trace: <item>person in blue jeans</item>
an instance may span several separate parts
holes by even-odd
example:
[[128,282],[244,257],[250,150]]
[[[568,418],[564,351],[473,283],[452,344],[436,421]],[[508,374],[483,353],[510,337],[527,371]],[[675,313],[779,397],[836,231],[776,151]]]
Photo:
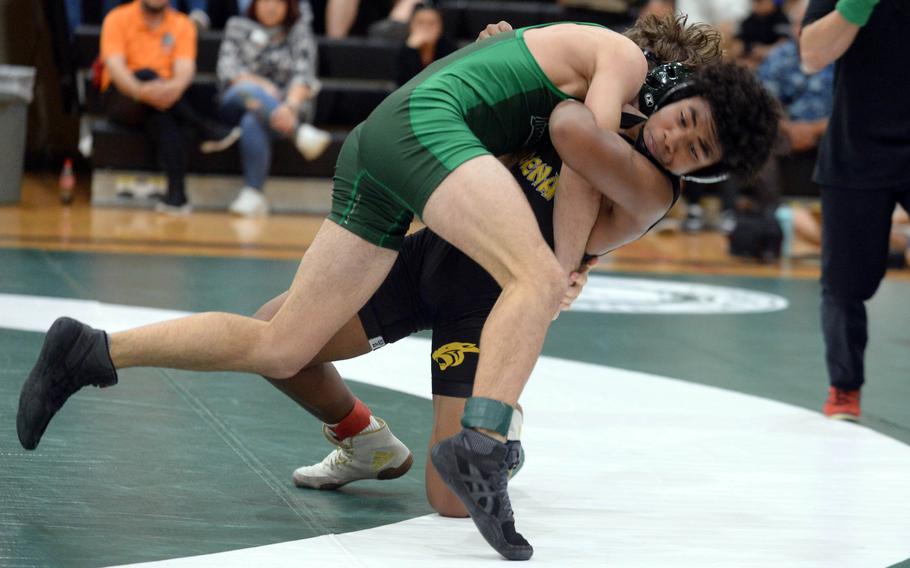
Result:
[[231,18],[227,23],[218,58],[217,69],[220,91],[220,110],[222,119],[231,124],[239,124],[242,130],[240,143],[244,186],[230,208],[231,213],[247,216],[260,216],[268,213],[268,205],[263,192],[271,160],[271,141],[279,137],[291,138],[305,158],[311,160],[322,154],[330,142],[330,134],[308,124],[303,118],[312,114],[313,102],[321,84],[316,77],[317,55],[315,39],[308,18],[302,17],[297,0],[253,0],[245,15]]

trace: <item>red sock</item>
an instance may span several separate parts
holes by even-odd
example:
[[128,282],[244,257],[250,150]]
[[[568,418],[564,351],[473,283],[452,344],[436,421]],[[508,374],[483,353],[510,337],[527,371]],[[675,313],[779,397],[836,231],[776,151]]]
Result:
[[372,414],[369,408],[360,399],[355,399],[355,403],[353,409],[338,424],[329,426],[335,436],[339,440],[344,440],[359,433],[369,426]]

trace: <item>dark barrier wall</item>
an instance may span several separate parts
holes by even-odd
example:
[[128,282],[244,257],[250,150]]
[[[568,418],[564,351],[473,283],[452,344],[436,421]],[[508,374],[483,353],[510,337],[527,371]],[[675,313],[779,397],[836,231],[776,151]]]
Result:
[[[68,54],[63,23],[63,2],[58,0],[0,0],[0,63],[37,67],[35,97],[29,109],[26,154],[26,168],[34,170],[55,169],[59,168],[64,156],[75,156],[78,135],[78,118],[74,109],[65,110],[65,100],[71,100],[66,89],[61,89],[61,70],[69,64],[66,58]],[[56,22],[60,22],[56,36],[60,40],[53,43],[51,27]]]

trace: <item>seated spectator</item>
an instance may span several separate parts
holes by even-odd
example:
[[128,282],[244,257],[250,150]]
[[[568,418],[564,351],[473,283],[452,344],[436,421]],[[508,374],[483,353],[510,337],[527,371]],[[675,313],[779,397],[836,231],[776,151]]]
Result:
[[[830,65],[817,74],[808,75],[801,70],[798,41],[801,24],[808,2],[801,0],[791,7],[790,18],[792,22],[792,38],[772,50],[756,72],[763,85],[781,102],[784,113],[780,126],[784,146],[777,150],[778,155],[795,155],[813,152],[808,157],[813,163],[815,159],[814,151],[818,146],[827,126],[833,103],[834,64]],[[770,160],[762,177],[770,184],[779,185],[775,160]]]
[[262,192],[271,162],[271,142],[274,137],[291,138],[306,159],[315,159],[324,152],[331,139],[329,134],[303,121],[301,117],[310,115],[315,97],[321,85],[316,77],[317,55],[315,39],[308,22],[301,18],[297,0],[253,0],[245,16],[232,17],[227,23],[217,62],[222,117],[231,124],[240,124],[242,132],[240,144],[244,186],[230,208],[232,213],[248,216],[268,214],[268,204]]
[[359,0],[328,0],[325,13],[326,29],[326,36],[332,38],[342,38],[350,35],[359,36],[381,37],[403,41],[408,37],[408,23],[414,8],[422,0],[370,0],[363,2]]
[[[170,0],[171,8],[184,10],[199,29],[209,29],[211,22],[208,15],[208,0]],[[83,0],[65,0],[66,11],[71,33],[83,22]],[[94,12],[97,16],[97,7],[100,3],[102,20],[109,12],[118,6],[132,0],[94,0],[98,3]]]
[[[306,24],[312,28],[313,22],[313,8],[310,4],[310,0],[299,0],[299,8],[300,16]],[[253,0],[236,0],[236,11],[234,15],[238,14],[243,15],[247,13]]]
[[423,4],[419,4],[415,7],[409,23],[409,34],[405,43],[400,49],[396,64],[396,79],[399,86],[405,83],[431,63],[456,51],[456,46],[443,36],[443,22],[441,13],[435,8]]
[[780,0],[752,0],[752,11],[740,25],[734,41],[732,54],[741,64],[754,69],[763,62],[770,50],[783,42],[790,40],[790,22],[780,8]]
[[168,179],[168,191],[158,210],[170,213],[188,213],[190,209],[186,196],[184,179],[188,156],[188,148],[184,126],[190,126],[204,141],[200,148],[204,153],[226,149],[240,137],[240,131],[213,124],[201,118],[186,100],[184,96],[195,75],[196,30],[188,17],[170,8],[167,0],[135,0],[111,11],[102,24],[100,57],[104,65],[101,81],[105,112],[112,121],[131,127],[144,128],[150,139]]
[[[739,203],[747,205],[737,207],[735,229],[731,239],[739,233],[750,236],[760,229],[769,233],[781,234],[780,219],[793,217],[787,207],[779,208],[781,189],[786,186],[806,185],[811,183],[809,177],[810,166],[814,164],[816,149],[826,128],[833,103],[833,64],[818,74],[806,75],[801,69],[797,41],[808,0],[800,0],[791,6],[788,15],[792,24],[792,38],[773,48],[758,69],[757,74],[761,82],[781,103],[783,111],[780,124],[781,142],[775,150],[776,157],[768,162],[757,180],[739,189]],[[806,176],[804,180],[785,179],[781,160],[787,160],[787,171],[791,176],[801,170]],[[783,226],[783,242],[790,241],[790,226]],[[766,250],[760,249],[766,261],[777,256],[766,254]],[[801,164],[807,167],[792,167]]]

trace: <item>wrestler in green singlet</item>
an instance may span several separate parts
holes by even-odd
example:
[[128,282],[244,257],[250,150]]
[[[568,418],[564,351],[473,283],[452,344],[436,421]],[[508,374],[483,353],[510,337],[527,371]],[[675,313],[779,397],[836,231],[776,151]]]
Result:
[[384,100],[367,119],[351,132],[340,153],[335,172],[332,210],[329,219],[377,246],[398,250],[414,214],[420,216],[429,197],[436,188],[456,167],[475,157],[488,154],[501,155],[535,144],[545,132],[550,113],[558,103],[571,97],[558,89],[542,71],[525,44],[522,28],[468,46],[434,63]]

